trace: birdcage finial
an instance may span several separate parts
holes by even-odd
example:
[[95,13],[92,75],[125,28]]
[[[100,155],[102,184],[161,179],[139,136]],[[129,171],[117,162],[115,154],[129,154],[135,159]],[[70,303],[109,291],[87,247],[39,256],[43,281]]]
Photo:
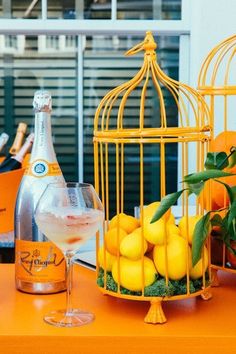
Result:
[[128,56],[133,55],[143,50],[147,53],[155,53],[155,49],[157,48],[157,45],[155,41],[151,31],[147,31],[146,34],[144,41],[141,42],[126,52],[125,55]]

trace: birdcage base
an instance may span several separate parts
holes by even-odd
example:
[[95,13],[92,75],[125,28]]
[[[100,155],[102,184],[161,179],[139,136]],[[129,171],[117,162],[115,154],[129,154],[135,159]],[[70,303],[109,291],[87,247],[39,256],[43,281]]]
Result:
[[206,300],[210,300],[212,298],[212,294],[209,289],[204,289],[200,296],[201,296],[202,299],[206,301]]
[[166,322],[167,321],[164,313],[162,307],[162,301],[160,300],[153,300],[152,302],[151,300],[151,305],[147,314],[144,320],[144,322],[152,324],[161,324]]
[[211,286],[214,287],[218,287],[219,285],[218,270],[213,268],[211,270]]

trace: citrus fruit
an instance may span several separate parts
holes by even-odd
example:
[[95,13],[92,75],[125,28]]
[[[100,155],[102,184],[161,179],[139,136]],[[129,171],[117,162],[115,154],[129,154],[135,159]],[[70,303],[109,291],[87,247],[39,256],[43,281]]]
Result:
[[[236,146],[236,131],[223,131],[214,138],[211,143],[211,151],[214,152],[219,152],[224,151],[228,155],[230,152],[231,147]],[[229,159],[229,167],[231,167],[230,164],[231,166],[235,157],[233,156],[235,155],[230,155],[232,156]]]
[[104,251],[104,246],[103,246],[99,248],[98,255],[98,260],[99,266],[108,271],[110,271],[112,270],[112,266],[116,258],[115,256],[111,254],[107,251]]
[[[136,261],[128,259],[124,257],[121,257],[114,262],[112,268],[112,275],[117,284],[120,279],[120,285],[131,291],[141,291],[144,286],[149,286],[155,281],[156,277],[156,270],[152,260],[146,257],[142,260],[136,260]],[[120,268],[120,275],[119,277],[118,270]],[[117,263],[120,261],[120,264]]]
[[[212,152],[219,152],[224,151],[228,155],[232,146],[236,146],[236,131],[223,131],[212,140],[211,149]],[[212,208],[213,210],[221,208],[229,205],[229,199],[225,187],[221,184],[215,181],[211,181],[211,188]],[[229,165],[224,171],[232,173],[236,173],[236,166],[233,166],[236,158],[236,152],[229,159]],[[227,183],[231,187],[236,185],[236,176],[229,176],[231,177],[220,178],[220,181]]]
[[[226,207],[229,205],[229,198],[225,187],[221,184],[217,182],[212,180],[211,183],[212,203],[212,210],[217,210],[221,208]],[[233,187],[236,183],[235,178],[236,176],[232,177],[220,178],[220,182],[221,181],[227,184],[231,187]]]
[[189,259],[191,250],[188,245],[189,250],[187,250],[186,243],[185,239],[178,235],[171,235],[169,242],[166,246],[164,245],[160,246],[156,245],[154,248],[153,255],[154,262],[157,270],[164,278],[167,275],[169,279],[175,280],[179,280],[185,276],[187,272],[187,258],[189,253]]
[[[151,220],[154,215],[160,204],[160,202],[158,201],[154,202],[151,202],[153,203],[149,204],[143,208],[143,210],[144,220],[147,217],[149,217]],[[163,218],[166,220],[168,220],[171,214],[171,209],[170,209],[164,214]]]
[[139,220],[138,220],[132,216],[128,215],[124,213],[120,213],[112,218],[109,224],[109,229],[117,228],[118,227],[126,231],[128,234],[132,232],[132,231],[140,226]]
[[167,232],[168,236],[172,234],[180,234],[180,229],[177,225],[173,224],[171,224],[167,223]]
[[[188,238],[189,245],[190,244],[192,244],[192,240],[195,227],[197,223],[200,219],[203,216],[199,215],[194,215],[196,216],[189,216],[188,218],[185,216],[182,217],[179,222],[178,227],[179,227],[181,236],[182,236],[187,239]],[[187,226],[188,223],[188,228]]]
[[167,223],[170,224],[175,224],[175,218],[173,214],[171,212],[168,219],[167,218]]
[[130,234],[123,238],[120,244],[120,251],[121,255],[133,260],[136,260],[141,258],[143,254],[147,251],[147,242],[146,240],[142,238],[142,235],[141,228],[137,228],[139,229],[136,229]]
[[149,223],[151,222],[152,217],[148,216],[146,216],[144,220],[143,228],[144,238],[149,242],[156,245],[157,244],[161,245],[162,244],[165,242],[166,232],[165,222],[162,218],[153,223]]
[[[190,269],[190,277],[195,280],[203,276],[203,275],[206,271],[208,266],[208,252],[206,247],[204,247],[203,255],[203,259],[202,257],[195,266]],[[204,258],[204,262],[203,260]]]
[[119,229],[115,228],[111,229],[106,232],[104,237],[106,249],[109,252],[113,255],[117,255],[117,254],[119,251],[120,243],[125,236],[127,236],[127,235],[126,231],[120,228]]

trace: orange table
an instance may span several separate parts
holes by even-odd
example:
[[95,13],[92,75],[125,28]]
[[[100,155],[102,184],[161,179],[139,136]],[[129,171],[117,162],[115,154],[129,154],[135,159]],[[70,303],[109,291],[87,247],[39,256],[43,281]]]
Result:
[[57,328],[44,323],[42,319],[45,312],[50,310],[64,307],[65,299],[65,293],[50,295],[31,295],[18,292],[14,287],[14,265],[0,264],[0,354],[7,354],[63,354],[94,354],[98,353],[121,354],[146,353],[150,354],[211,353],[218,354],[236,353],[236,277],[231,274],[220,273],[221,287],[213,289],[213,297],[209,302],[198,299],[190,299],[165,303],[163,307],[168,321],[165,325],[152,325],[143,323],[143,319],[149,307],[147,303],[128,301],[102,295],[95,284],[95,272],[89,270],[76,265],[74,273],[74,293],[73,297],[74,305],[93,311],[96,315],[96,319],[93,323],[83,327],[73,328]]

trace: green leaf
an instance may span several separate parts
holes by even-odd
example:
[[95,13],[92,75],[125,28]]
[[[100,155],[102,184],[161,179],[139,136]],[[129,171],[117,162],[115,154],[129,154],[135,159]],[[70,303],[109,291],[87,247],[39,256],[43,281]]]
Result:
[[236,164],[236,147],[234,146],[232,146],[230,150],[231,154],[231,155],[228,159],[229,163],[228,168],[231,168],[235,166]]
[[232,186],[231,188],[231,192],[232,190],[234,201],[236,198],[236,186]]
[[183,181],[189,184],[198,183],[202,181],[205,181],[211,178],[217,178],[231,176],[236,175],[231,173],[230,173],[215,169],[210,169],[212,170],[208,170],[190,174],[186,176],[185,176]]
[[228,215],[228,227],[230,227],[230,226],[235,218],[236,218],[236,201],[233,201],[233,202],[230,207]]
[[216,182],[221,184],[224,185],[225,189],[226,188],[230,201],[231,205],[233,203],[234,199],[234,193],[231,187],[227,184],[219,180],[215,179]]
[[223,219],[222,222],[222,229],[223,233],[222,236],[222,240],[225,244],[227,247],[228,248],[232,247],[230,245],[230,240],[231,236],[230,235],[230,231],[231,227],[228,227],[228,222],[229,210]]
[[184,189],[177,192],[173,193],[167,195],[161,199],[161,202],[154,214],[152,218],[150,223],[153,223],[161,218],[167,211],[171,206],[175,204],[184,191],[186,189]]
[[201,258],[202,250],[203,246],[205,242],[209,232],[210,222],[210,212],[209,212],[203,216],[197,223],[195,227],[193,235],[192,250],[192,262],[193,266],[195,266]]
[[193,184],[188,184],[189,190],[189,195],[193,193],[197,196],[199,196],[204,187],[204,181],[201,181],[201,182]]
[[211,219],[210,221],[212,226],[219,226],[221,227],[223,223],[223,219],[222,219],[221,215],[216,213]]
[[208,152],[207,155],[205,163],[205,165],[204,165],[207,170],[212,169],[219,169],[221,170],[227,167],[228,165],[228,161],[227,154],[224,152]]

